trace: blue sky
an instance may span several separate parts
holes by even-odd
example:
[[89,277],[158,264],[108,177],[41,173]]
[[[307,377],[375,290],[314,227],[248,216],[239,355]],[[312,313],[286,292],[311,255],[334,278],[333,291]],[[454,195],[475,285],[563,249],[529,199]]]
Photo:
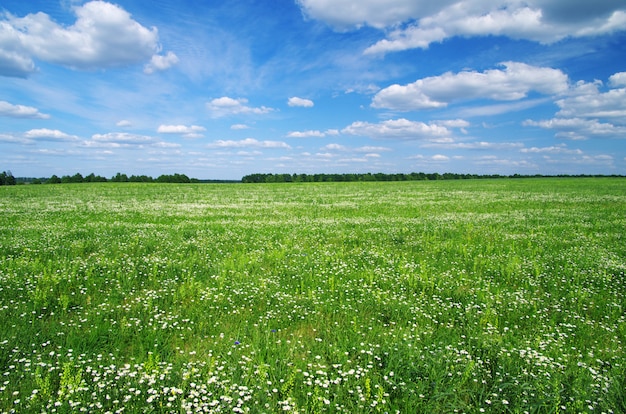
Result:
[[183,173],[195,178],[234,179],[253,173],[447,172],[488,174],[626,174],[626,3],[622,0],[314,0],[150,1],[4,0],[0,6],[0,170],[10,170],[16,176],[85,175],[91,172],[108,177],[117,173],[153,175]]

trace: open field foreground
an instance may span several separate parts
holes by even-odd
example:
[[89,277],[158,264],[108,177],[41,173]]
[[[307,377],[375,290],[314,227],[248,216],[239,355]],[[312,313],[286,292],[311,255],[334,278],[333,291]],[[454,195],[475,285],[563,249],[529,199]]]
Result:
[[622,178],[551,179],[545,178],[422,182],[196,185],[112,183],[0,187],[0,412],[124,412],[128,413],[247,412],[445,413],[450,412],[533,413],[626,412],[626,180]]

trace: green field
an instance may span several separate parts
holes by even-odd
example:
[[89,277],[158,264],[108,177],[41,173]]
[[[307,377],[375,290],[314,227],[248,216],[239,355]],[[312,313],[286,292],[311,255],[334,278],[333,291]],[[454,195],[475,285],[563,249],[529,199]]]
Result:
[[199,412],[496,413],[626,412],[626,180],[622,178],[544,178],[373,183],[245,184],[154,184],[108,183],[0,187],[0,412]]

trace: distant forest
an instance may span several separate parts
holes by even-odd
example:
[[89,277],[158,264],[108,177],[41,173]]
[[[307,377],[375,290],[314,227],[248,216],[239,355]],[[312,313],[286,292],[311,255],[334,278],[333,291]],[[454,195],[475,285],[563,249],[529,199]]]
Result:
[[103,177],[92,173],[86,176],[77,173],[71,176],[65,175],[60,177],[53,175],[48,178],[42,178],[14,177],[10,171],[0,172],[0,185],[33,184],[50,184],[73,183],[110,182],[148,182],[169,183],[191,183],[210,182],[213,180],[199,180],[194,178],[190,178],[184,174],[159,175],[156,179],[146,175],[133,175],[129,176],[125,174],[119,173],[110,178]]
[[[492,174],[488,175],[470,174],[446,173],[441,174],[437,173],[425,173],[421,172],[417,173],[413,172],[408,174],[402,173],[391,174],[379,173],[363,173],[359,174],[355,173],[341,174],[255,174],[247,175],[242,178],[242,183],[262,183],[295,182],[343,182],[366,181],[408,181],[431,180],[483,179],[506,178],[517,178],[548,177],[543,175],[522,175],[518,174],[508,175],[504,175]],[[606,175],[557,175],[552,177],[598,177]],[[621,177],[614,174],[613,177]]]
[[60,177],[53,175],[48,178],[42,178],[14,177],[10,171],[5,171],[0,174],[0,185],[37,184],[85,183],[98,182],[118,182],[169,183],[261,183],[322,182],[391,181],[447,180],[474,179],[521,178],[544,177],[626,177],[622,175],[524,175],[517,174],[507,175],[492,174],[488,175],[448,173],[398,173],[394,174],[378,173],[312,174],[285,174],[259,173],[247,175],[240,180],[203,180],[195,178],[190,178],[184,174],[159,175],[156,179],[146,175],[129,175],[118,173],[110,179],[93,173],[86,176],[77,173],[71,176],[65,175]]

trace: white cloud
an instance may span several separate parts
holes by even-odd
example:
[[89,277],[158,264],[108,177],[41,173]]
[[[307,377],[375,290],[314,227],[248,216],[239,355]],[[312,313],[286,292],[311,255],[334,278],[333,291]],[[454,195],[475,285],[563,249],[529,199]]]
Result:
[[626,72],[619,72],[609,77],[609,84],[612,86],[626,86]]
[[584,153],[579,149],[569,149],[563,144],[559,145],[544,147],[537,147],[523,148],[519,151],[523,153],[546,154],[572,154],[581,155]]
[[435,124],[427,124],[420,122],[399,118],[401,119],[388,120],[375,124],[359,121],[353,123],[341,131],[344,134],[370,137],[374,139],[427,139],[439,137],[444,137],[450,135],[450,131],[446,127]]
[[[152,147],[159,148],[171,149],[172,148],[180,148],[181,146],[180,144],[161,141],[157,142],[155,142],[152,146]],[[164,154],[172,154],[169,152],[164,152]]]
[[442,75],[424,78],[406,85],[392,85],[379,91],[374,97],[371,106],[377,108],[384,108],[403,111],[446,107],[450,102],[484,98],[496,100],[517,100],[526,97],[529,92],[533,91],[545,94],[557,94],[565,92],[568,87],[568,77],[561,71],[557,69],[533,66],[517,62],[503,62],[504,70],[498,69],[487,70],[483,72],[467,71],[456,73],[447,72]]
[[381,29],[391,29],[385,38],[366,49],[366,53],[384,53],[415,48],[427,48],[432,42],[439,42],[454,36],[480,36],[499,35],[545,43],[553,43],[567,37],[594,36],[626,30],[626,6],[622,0],[604,0],[592,2],[584,0],[443,0],[435,2],[428,0],[365,0],[357,3],[353,0],[298,0],[305,16],[326,22],[338,30],[347,30],[367,25]]
[[153,137],[128,133],[120,132],[111,132],[113,133],[99,134],[94,134],[92,137],[92,143],[99,143],[114,144],[114,146],[139,146],[152,144],[156,142],[156,141]]
[[[598,81],[592,83],[578,82],[566,97],[555,102],[561,110],[556,114],[560,117],[604,118],[614,118],[618,122],[626,117],[626,88],[619,88],[611,89],[604,93],[600,92],[599,87],[602,83]],[[609,78],[609,85],[616,86],[620,86],[622,81],[626,87],[626,74],[622,72],[614,75]]]
[[626,87],[618,87],[626,85],[626,72],[619,72],[609,77],[608,85],[614,87],[602,93],[600,89],[603,85],[601,81],[587,82],[581,81],[572,86],[565,96],[555,102],[560,109],[554,118],[547,120],[525,120],[522,125],[555,130],[557,137],[568,139],[579,140],[593,138],[604,138],[623,139],[626,135]]
[[314,102],[312,100],[296,97],[290,97],[288,100],[288,106],[293,107],[312,107],[314,106]]
[[230,129],[235,130],[242,130],[251,128],[247,125],[243,124],[234,124],[232,125],[231,125]]
[[24,133],[24,137],[30,139],[42,140],[53,141],[76,141],[80,139],[76,136],[67,134],[59,130],[53,130],[45,128],[40,129],[32,129]]
[[355,151],[360,152],[364,152],[368,153],[373,152],[385,152],[392,151],[392,149],[387,147],[373,146],[365,146],[361,147],[355,148]]
[[507,142],[492,142],[484,141],[462,142],[457,142],[451,139],[447,140],[431,140],[431,142],[421,145],[424,148],[435,148],[451,150],[499,150],[497,151],[506,150],[515,150],[523,147],[523,143]]
[[121,120],[116,123],[116,126],[121,127],[128,127],[132,126],[132,122],[128,120]]
[[366,25],[381,28],[395,25],[416,16],[423,15],[435,12],[444,5],[452,3],[452,0],[443,0],[436,2],[425,0],[364,0],[358,1],[350,0],[297,0],[305,15],[311,18],[321,20],[340,30],[346,30],[352,28],[356,28]]
[[13,143],[20,143],[24,144],[29,143],[33,143],[28,141],[11,134],[6,134],[0,133],[0,142]]
[[490,116],[506,113],[515,112],[525,110],[550,101],[550,98],[544,97],[545,98],[529,99],[520,101],[494,104],[492,105],[472,106],[463,108],[458,111],[458,114],[465,117]]
[[15,118],[47,119],[51,116],[46,114],[41,113],[38,109],[33,107],[21,105],[15,105],[5,101],[0,101],[0,116]]
[[157,130],[158,133],[169,134],[181,134],[187,137],[192,137],[194,138],[202,136],[201,132],[207,131],[205,127],[194,125],[189,126],[181,125],[160,125]]
[[151,59],[150,63],[146,64],[144,68],[144,73],[148,74],[152,74],[156,71],[163,71],[168,69],[179,62],[179,59],[173,52],[169,51],[165,56],[161,55],[153,55]]
[[76,69],[91,69],[124,66],[138,63],[147,60],[160,50],[157,28],[146,28],[132,18],[130,14],[119,6],[103,1],[92,1],[73,8],[77,20],[70,26],[63,26],[51,20],[50,16],[41,12],[20,17],[6,14],[0,24],[0,74],[7,76],[26,76],[35,70],[33,60],[38,59]]
[[274,111],[274,109],[265,106],[257,107],[253,107],[247,106],[248,100],[244,98],[240,98],[236,99],[224,96],[220,98],[216,98],[207,103],[207,109],[212,112],[213,117],[221,117],[230,115],[245,114],[265,114]]
[[535,126],[546,129],[553,129],[557,131],[556,136],[562,138],[576,140],[582,140],[592,138],[608,138],[623,139],[626,135],[626,126],[617,126],[613,124],[600,122],[596,119],[568,118],[552,118],[554,119],[540,121],[528,120],[524,121],[523,125],[528,126]]
[[330,143],[332,144],[328,144],[322,148],[320,149],[325,150],[342,151],[347,149],[348,148],[340,144],[334,143]]
[[614,159],[611,155],[605,154],[598,155],[587,155],[568,157],[553,157],[549,155],[544,155],[541,162],[545,164],[556,165],[560,164],[569,166],[573,165],[594,166],[602,166],[612,168],[614,167]]
[[436,121],[436,124],[451,128],[462,128],[460,129],[466,128],[470,126],[470,124],[468,121],[461,119],[457,119],[453,120],[446,120]]
[[241,140],[237,141],[233,140],[217,140],[207,146],[210,148],[268,148],[272,149],[279,148],[289,149],[291,148],[287,143],[279,141],[271,141],[267,140],[263,141],[259,141],[253,138],[248,138]]
[[325,133],[318,130],[309,130],[307,131],[293,131],[288,133],[286,137],[293,138],[300,138],[319,137],[325,137],[326,135]]
[[435,154],[437,155],[433,155],[431,158],[433,161],[446,162],[450,160],[450,159],[448,156],[440,154]]

